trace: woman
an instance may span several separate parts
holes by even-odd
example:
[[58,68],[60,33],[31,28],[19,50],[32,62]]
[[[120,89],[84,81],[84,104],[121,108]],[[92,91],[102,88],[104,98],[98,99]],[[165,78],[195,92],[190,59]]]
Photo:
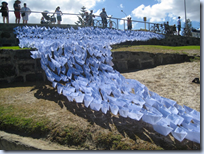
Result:
[[21,1],[17,0],[16,0],[14,4],[13,3],[15,18],[16,16],[15,23],[18,23],[19,25],[20,21],[20,9],[21,9],[20,5]]
[[26,5],[26,3],[24,3],[24,7],[21,9],[21,13],[23,20],[23,24],[27,24],[28,18],[28,17],[31,13],[31,11]]
[[56,9],[54,15],[56,12],[57,16],[58,24],[60,24],[62,20],[61,16],[62,14],[61,10],[60,12],[60,8],[59,5]]
[[5,23],[5,18],[6,20],[6,22],[9,23],[9,13],[8,15],[9,10],[7,5],[9,4],[6,2],[2,2],[1,10],[3,19],[3,23]]

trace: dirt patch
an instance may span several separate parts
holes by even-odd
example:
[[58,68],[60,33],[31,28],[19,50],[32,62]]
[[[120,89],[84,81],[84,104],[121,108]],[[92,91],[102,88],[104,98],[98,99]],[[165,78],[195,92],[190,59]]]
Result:
[[188,106],[198,111],[200,111],[200,84],[196,84],[192,82],[194,78],[200,78],[200,62],[184,62],[186,63],[179,64],[175,64],[160,66],[157,67],[152,69],[148,69],[140,71],[127,73],[126,73],[121,74],[123,75],[127,78],[134,79],[141,82],[142,83],[146,86],[152,91],[157,93],[162,96],[177,101],[178,104]]

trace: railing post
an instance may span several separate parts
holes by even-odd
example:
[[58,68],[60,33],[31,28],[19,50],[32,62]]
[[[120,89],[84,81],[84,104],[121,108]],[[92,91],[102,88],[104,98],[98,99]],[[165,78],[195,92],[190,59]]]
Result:
[[149,32],[150,30],[150,22],[149,24]]
[[124,22],[124,31],[125,29],[125,20],[123,20]]
[[117,20],[117,31],[119,29],[118,24],[118,17]]

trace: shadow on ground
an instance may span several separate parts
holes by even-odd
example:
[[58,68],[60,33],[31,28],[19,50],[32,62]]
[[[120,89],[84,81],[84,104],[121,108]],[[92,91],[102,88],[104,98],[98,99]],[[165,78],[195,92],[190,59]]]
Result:
[[151,143],[161,147],[166,150],[184,150],[189,149],[196,150],[200,149],[200,144],[195,143],[187,140],[186,139],[181,142],[180,142],[171,138],[170,135],[166,136],[161,135],[153,130],[152,126],[151,125],[146,123],[141,120],[139,121],[133,120],[129,118],[124,118],[120,116],[113,116],[112,113],[108,112],[107,114],[104,114],[100,111],[94,111],[89,108],[90,107],[86,108],[83,104],[79,104],[75,102],[69,102],[65,96],[61,95],[58,94],[57,90],[51,87],[51,83],[49,87],[48,88],[47,85],[46,87],[47,83],[45,84],[39,84],[35,86],[32,90],[37,90],[37,91],[34,95],[35,97],[39,99],[43,99],[55,102],[59,105],[61,109],[65,107],[67,110],[80,117],[86,119],[90,122],[91,125],[95,124],[105,129],[109,129],[109,131],[114,131],[110,129],[110,125],[114,125],[118,132],[124,137],[126,136],[135,141],[135,143],[138,143],[142,141],[150,142]]

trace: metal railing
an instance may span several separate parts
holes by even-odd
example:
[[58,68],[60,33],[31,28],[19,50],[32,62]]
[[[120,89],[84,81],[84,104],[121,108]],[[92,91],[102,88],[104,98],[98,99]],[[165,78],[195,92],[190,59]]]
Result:
[[[137,30],[152,31],[152,32],[165,34],[165,31],[164,24],[155,23],[143,21],[131,20],[132,22],[132,30]],[[111,28],[123,30],[127,30],[127,19],[124,19],[112,17],[108,17],[107,20],[108,24],[107,25],[108,28]],[[102,24],[103,25],[101,20],[96,18],[100,18],[100,16],[99,15],[95,15],[94,22],[95,23],[91,26],[99,27],[103,28]],[[63,13],[63,15],[74,16],[81,16],[81,14],[69,13]],[[43,11],[44,12],[37,11],[31,11],[31,13],[37,13],[43,15],[41,14],[45,12]],[[52,15],[56,12],[48,12],[48,14]],[[9,10],[9,12],[14,12],[14,10]],[[13,15],[15,16],[14,13]],[[39,19],[40,21],[40,16]],[[65,23],[68,24],[70,23]],[[111,25],[112,22],[112,27]]]

